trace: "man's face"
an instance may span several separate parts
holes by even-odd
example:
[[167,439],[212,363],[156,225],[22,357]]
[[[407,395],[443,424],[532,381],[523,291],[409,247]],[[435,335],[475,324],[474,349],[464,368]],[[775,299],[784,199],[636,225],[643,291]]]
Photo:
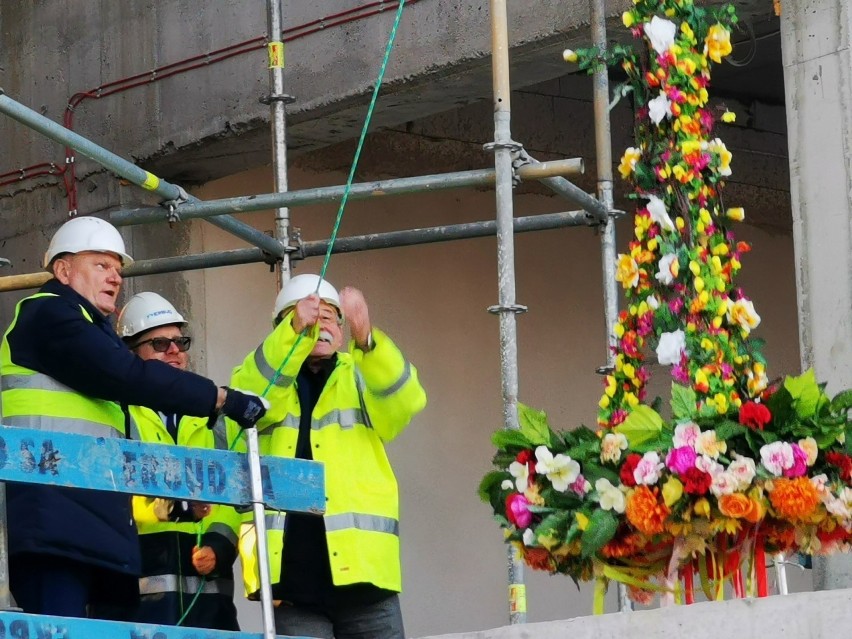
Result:
[[96,252],[83,252],[67,255],[56,260],[53,269],[55,277],[62,283],[67,285],[89,301],[99,310],[106,315],[113,313],[116,308],[116,301],[119,293],[122,280],[121,273],[121,262],[115,254]]
[[[188,363],[188,352],[180,350],[177,344],[173,340],[183,338],[182,331],[178,326],[170,325],[155,328],[147,331],[130,343],[133,351],[140,357],[145,360],[157,359],[181,370],[186,370]],[[157,350],[166,347],[165,351]]]
[[324,359],[332,356],[343,345],[343,332],[342,327],[339,322],[339,317],[337,309],[329,304],[322,302],[320,303],[319,332],[319,338],[310,355],[311,357]]

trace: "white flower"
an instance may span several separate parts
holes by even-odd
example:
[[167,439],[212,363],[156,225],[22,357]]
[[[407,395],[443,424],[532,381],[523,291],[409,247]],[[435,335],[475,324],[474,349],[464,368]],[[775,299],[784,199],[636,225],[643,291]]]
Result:
[[573,485],[580,473],[580,468],[579,464],[568,456],[560,453],[554,456],[546,446],[538,446],[535,452],[538,462],[536,465],[536,472],[545,475],[552,484],[554,489],[560,492],[565,492],[572,483]]
[[826,509],[830,514],[843,519],[848,519],[852,514],[848,505],[843,500],[832,497],[824,501]]
[[531,528],[525,529],[522,537],[524,546],[528,547],[532,547],[536,545],[536,536],[534,532]]
[[644,195],[649,201],[647,208],[652,219],[652,220],[660,225],[665,230],[670,231],[675,228],[673,223],[668,213],[664,202],[658,197],[652,194]]
[[655,275],[655,278],[664,285],[671,285],[674,281],[674,275],[672,269],[672,264],[678,262],[678,256],[675,254],[667,254],[662,257],[658,263],[658,271]]
[[654,485],[658,482],[660,475],[660,471],[664,466],[657,452],[646,452],[638,463],[633,472],[633,477],[637,484],[648,485]]
[[527,464],[523,464],[514,460],[510,465],[508,469],[509,473],[515,478],[515,486],[518,492],[523,493],[527,489],[529,481],[529,470]]
[[735,459],[729,466],[727,472],[735,478],[737,485],[737,490],[744,490],[749,487],[756,474],[756,466],[754,460],[748,457],[735,454]]
[[599,478],[595,484],[595,490],[597,491],[600,505],[603,510],[612,510],[620,514],[624,512],[625,508],[625,497],[623,492],[617,487],[612,485],[608,479],[604,478]]
[[686,349],[685,334],[683,330],[679,329],[673,332],[666,332],[661,334],[656,350],[658,361],[661,365],[675,365],[680,363],[681,357]]
[[700,427],[693,422],[685,422],[678,424],[675,428],[673,438],[673,447],[676,448],[688,446],[694,449],[697,440],[701,433]]
[[737,487],[737,480],[733,475],[727,472],[721,472],[714,476],[710,488],[710,492],[717,497],[734,493]]
[[827,487],[828,479],[827,474],[823,473],[810,478],[811,483],[824,502],[826,497],[832,495]]
[[504,490],[509,490],[516,487],[513,481],[506,479],[501,484],[501,489]]
[[798,446],[807,454],[807,460],[806,462],[808,466],[813,466],[818,456],[819,449],[816,440],[812,437],[807,437],[798,441]]
[[628,446],[628,442],[626,436],[620,433],[607,433],[603,438],[601,444],[601,461],[614,463],[619,461],[621,457],[621,451],[626,450]]
[[697,457],[695,464],[695,467],[699,470],[708,474],[712,477],[722,474],[724,470],[723,466],[707,455],[702,455]]
[[649,23],[644,24],[644,32],[654,50],[659,54],[665,53],[674,43],[677,26],[671,21],[654,16]]
[[656,295],[652,294],[647,297],[646,301],[648,305],[652,310],[656,310],[660,306],[660,302]]
[[760,450],[761,460],[764,467],[771,473],[776,476],[781,476],[784,470],[792,467],[794,463],[794,457],[792,448],[789,443],[779,441],[762,446]]
[[663,119],[672,115],[671,108],[671,103],[667,96],[662,91],[658,96],[648,102],[649,113],[650,119],[658,126]]
[[752,301],[743,298],[728,304],[727,317],[729,323],[739,325],[741,329],[748,333],[760,324],[761,318],[756,312]]

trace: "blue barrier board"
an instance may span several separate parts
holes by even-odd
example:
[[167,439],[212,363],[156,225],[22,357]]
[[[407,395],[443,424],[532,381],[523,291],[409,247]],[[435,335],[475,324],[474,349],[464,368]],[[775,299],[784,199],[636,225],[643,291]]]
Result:
[[[26,614],[18,612],[0,611],[0,639],[198,639],[262,639],[261,633],[223,631],[148,624],[140,624]],[[305,637],[289,639],[310,639]]]
[[[119,438],[100,438],[74,434],[5,427],[0,427],[0,481],[46,484],[239,506],[251,504],[247,456],[243,453],[138,442]],[[271,509],[322,514],[325,508],[324,471],[322,463],[303,460],[261,456],[261,472],[264,490],[264,503]]]

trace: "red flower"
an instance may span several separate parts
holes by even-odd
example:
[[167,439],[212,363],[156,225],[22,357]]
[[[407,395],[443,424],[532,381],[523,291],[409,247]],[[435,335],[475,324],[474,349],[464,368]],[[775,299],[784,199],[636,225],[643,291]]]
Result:
[[852,482],[852,457],[846,454],[838,452],[828,452],[825,457],[826,462],[840,469],[840,478],[846,481]]
[[739,414],[739,423],[746,426],[759,430],[763,430],[766,424],[770,422],[772,417],[771,413],[765,405],[750,401],[745,403],[740,407]]
[[636,486],[636,482],[634,476],[634,471],[642,457],[642,456],[636,453],[630,453],[627,457],[620,471],[620,479],[623,484],[630,487]]
[[707,493],[712,482],[712,477],[707,473],[693,467],[680,476],[683,481],[683,491],[690,494],[703,495]]
[[532,450],[527,449],[522,451],[517,455],[516,460],[518,463],[525,464],[528,469],[528,476],[529,484],[531,485],[535,478],[535,473],[536,459]]

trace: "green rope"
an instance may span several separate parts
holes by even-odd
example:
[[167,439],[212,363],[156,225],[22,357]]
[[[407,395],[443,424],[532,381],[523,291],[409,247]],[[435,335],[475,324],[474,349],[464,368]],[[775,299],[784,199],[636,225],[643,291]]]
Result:
[[[315,293],[319,293],[319,285],[324,277],[329,264],[334,244],[336,240],[344,212],[349,196],[366,137],[386,70],[403,12],[405,0],[400,0],[393,26],[391,30],[378,76],[371,98],[349,173],[327,249]],[[264,397],[280,376],[282,370],[289,360],[304,335],[303,331],[298,337],[260,396]]]

